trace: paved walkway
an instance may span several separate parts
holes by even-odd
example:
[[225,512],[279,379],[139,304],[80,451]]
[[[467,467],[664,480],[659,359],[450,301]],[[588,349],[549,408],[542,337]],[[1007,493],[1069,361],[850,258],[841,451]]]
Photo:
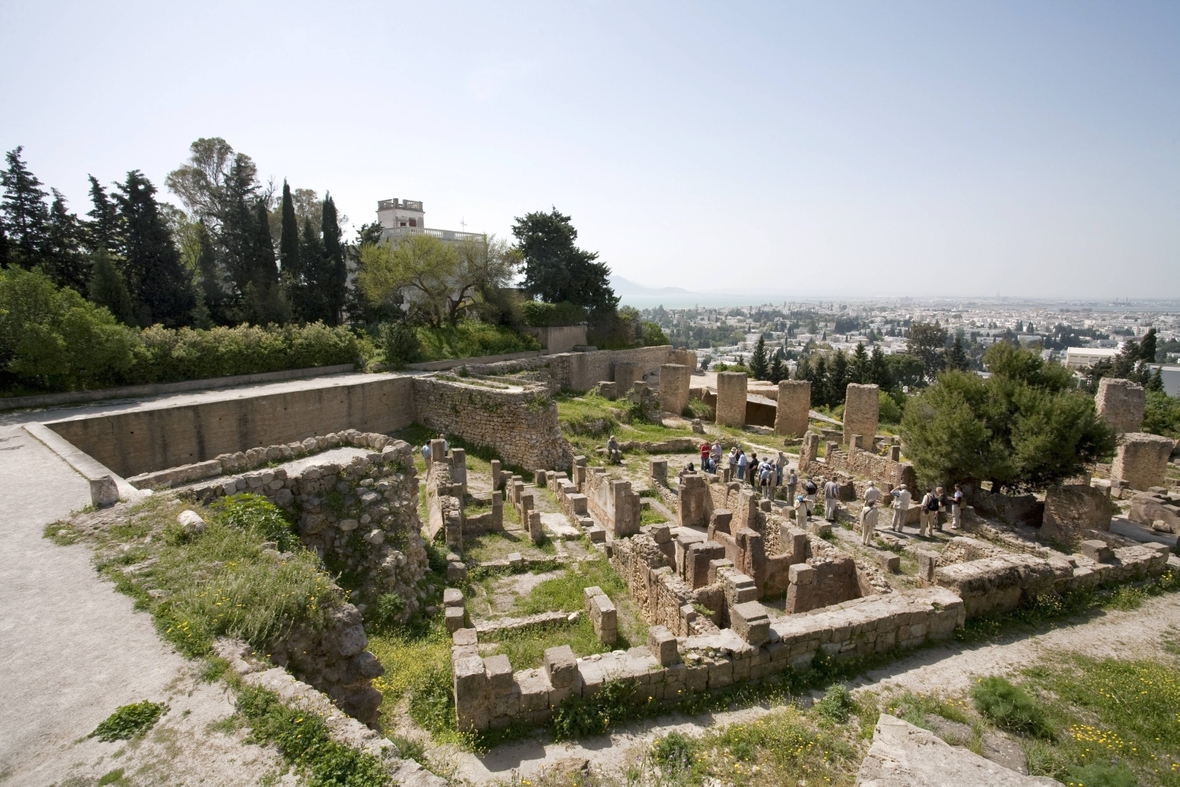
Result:
[[[158,638],[149,615],[133,611],[132,602],[96,573],[87,546],[61,547],[42,537],[44,527],[90,502],[87,481],[40,443],[13,424],[0,425],[0,489],[4,490],[0,516],[0,785],[49,785],[71,776],[97,777],[119,766],[141,774],[141,783],[194,784],[251,784],[279,763],[273,752],[240,743],[240,736],[203,734],[204,726],[233,712],[222,688],[193,681],[192,665]],[[110,758],[122,745],[84,738],[118,706],[147,700],[168,702],[173,708],[159,725],[160,731],[172,730],[176,740],[165,746],[167,735],[153,736],[118,761]],[[191,751],[184,736],[201,735],[203,751]],[[213,762],[222,757],[232,765]]]

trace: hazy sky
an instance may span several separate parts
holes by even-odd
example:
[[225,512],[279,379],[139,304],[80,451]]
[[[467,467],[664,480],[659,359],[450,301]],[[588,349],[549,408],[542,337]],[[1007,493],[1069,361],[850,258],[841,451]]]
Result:
[[616,273],[647,285],[779,294],[1180,297],[1180,2],[858,3],[421,2],[417,3],[71,2],[0,0],[0,148],[24,145],[29,168],[85,214],[88,172],[109,183],[138,167],[166,193],[162,182],[199,136],[220,136],[255,159],[262,175],[331,194],[355,227],[374,218],[377,199],[394,197],[424,200],[429,227],[509,234],[514,216],[554,206],[572,216],[583,246],[597,251]]

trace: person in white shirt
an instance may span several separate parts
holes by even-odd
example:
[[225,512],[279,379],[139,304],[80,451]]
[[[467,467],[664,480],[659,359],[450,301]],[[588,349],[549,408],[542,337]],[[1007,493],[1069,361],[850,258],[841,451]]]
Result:
[[912,498],[910,493],[907,489],[905,484],[901,484],[898,488],[894,490],[890,493],[893,498],[893,516],[891,525],[891,529],[896,532],[902,531],[908,509]]
[[880,493],[875,485],[875,481],[870,481],[865,492],[864,501],[866,505],[874,505],[879,501]]
[[951,510],[951,530],[957,530],[961,529],[961,509],[964,497],[960,484],[955,484],[950,506]]
[[839,486],[833,478],[824,484],[825,518],[828,522],[835,522],[837,515],[837,508],[839,496]]
[[862,538],[862,544],[866,546],[870,546],[873,540],[876,527],[877,527],[879,514],[876,505],[876,499],[875,496],[871,502],[867,501],[861,510],[860,519]]

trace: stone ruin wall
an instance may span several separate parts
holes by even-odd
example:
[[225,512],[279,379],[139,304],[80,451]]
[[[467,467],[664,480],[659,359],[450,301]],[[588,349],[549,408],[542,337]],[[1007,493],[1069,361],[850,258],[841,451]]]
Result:
[[439,533],[443,533],[447,549],[462,556],[465,520],[463,506],[463,485],[453,479],[453,456],[439,460],[434,457],[441,455],[444,444],[442,440],[432,440],[431,445],[431,459],[428,464],[426,485],[428,522],[424,524],[426,532],[431,541],[435,540]]
[[879,387],[874,384],[854,384],[847,385],[843,424],[843,433],[842,442],[846,445],[851,443],[853,435],[859,435],[865,439],[865,445],[871,444],[879,425]]
[[1046,491],[1042,523],[1039,534],[1040,538],[1062,544],[1075,550],[1081,542],[1091,537],[1091,531],[1109,531],[1112,517],[1116,509],[1110,498],[1109,487],[1104,490],[1085,484],[1050,486]]
[[806,380],[783,380],[778,384],[777,405],[774,428],[776,434],[801,437],[808,431],[811,393],[811,382]]
[[1127,379],[1101,378],[1095,399],[1098,416],[1120,432],[1138,432],[1144,419],[1146,402],[1146,391],[1142,386]]
[[[288,475],[283,468],[263,469],[190,487],[180,494],[207,504],[223,496],[247,492],[262,495],[297,518],[297,530],[302,544],[318,554],[330,571],[363,578],[353,597],[360,600],[358,607],[346,602],[333,612],[328,627],[321,631],[295,629],[270,647],[270,659],[333,698],[347,714],[371,726],[377,724],[381,695],[370,683],[384,672],[376,658],[368,651],[362,616],[363,609],[381,595],[392,593],[404,601],[397,619],[404,621],[419,610],[426,594],[420,585],[428,566],[417,514],[417,483],[410,445],[379,434],[364,434],[352,430],[309,439],[319,451],[349,445],[374,449],[343,464],[330,462],[308,466],[296,475]],[[249,457],[234,457],[229,461],[250,463]]]
[[663,364],[660,369],[659,395],[661,411],[680,415],[688,408],[691,372],[688,366],[679,364]]
[[918,488],[916,472],[912,464],[900,462],[871,452],[850,446],[845,450],[828,450],[823,460],[816,457],[820,436],[813,432],[808,432],[804,438],[804,443],[800,452],[799,473],[809,475],[827,475],[838,472],[874,480],[883,493],[904,483],[915,495]]
[[632,364],[636,381],[659,371],[660,366],[666,363],[688,363],[681,351],[676,351],[669,345],[620,350],[608,350],[566,353],[486,364],[470,365],[467,370],[472,374],[493,377],[509,374],[526,373],[533,379],[545,382],[552,394],[564,390],[579,392],[589,391],[602,381],[614,381],[615,363]]
[[630,482],[611,478],[604,468],[585,468],[581,494],[585,495],[588,511],[613,537],[618,538],[638,533],[640,528],[640,500],[638,494],[632,491]]
[[743,426],[746,421],[747,399],[747,377],[745,373],[739,372],[719,372],[717,376],[717,395],[715,407],[715,422],[719,425],[738,427]]
[[414,379],[417,421],[430,429],[457,436],[473,444],[492,449],[507,463],[527,468],[555,469],[569,464],[570,456],[560,433],[556,404],[542,386],[529,386],[523,391],[500,390],[471,384],[421,377]]
[[1123,442],[1117,448],[1111,471],[1111,479],[1121,480],[1133,489],[1145,491],[1155,487],[1165,486],[1168,460],[1176,445],[1175,441],[1165,437],[1146,433],[1133,432],[1123,435]]

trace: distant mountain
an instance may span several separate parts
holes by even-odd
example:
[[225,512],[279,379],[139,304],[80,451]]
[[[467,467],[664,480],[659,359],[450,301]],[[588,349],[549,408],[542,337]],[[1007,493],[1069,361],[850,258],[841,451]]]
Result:
[[609,278],[610,284],[616,295],[624,298],[631,297],[643,297],[643,298],[668,296],[675,297],[694,296],[699,294],[677,287],[652,288],[636,283],[617,275],[611,274]]

